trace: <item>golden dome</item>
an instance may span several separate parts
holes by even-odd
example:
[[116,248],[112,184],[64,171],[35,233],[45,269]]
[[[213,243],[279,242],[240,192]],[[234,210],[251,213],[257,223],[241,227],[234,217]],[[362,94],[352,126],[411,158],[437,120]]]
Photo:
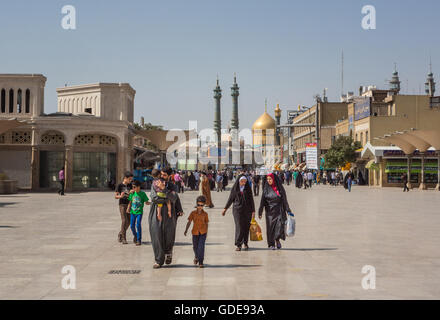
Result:
[[276,129],[276,123],[274,119],[265,111],[254,123],[252,127],[253,130],[258,130],[258,129],[262,130],[271,129]]

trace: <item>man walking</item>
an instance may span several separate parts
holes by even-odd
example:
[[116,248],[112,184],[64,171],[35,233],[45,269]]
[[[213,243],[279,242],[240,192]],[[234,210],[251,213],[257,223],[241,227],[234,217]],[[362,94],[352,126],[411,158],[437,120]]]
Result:
[[219,170],[216,176],[216,184],[217,192],[223,191],[223,176]]
[[160,268],[163,264],[171,264],[172,260],[172,254],[175,241],[177,222],[178,217],[183,215],[183,211],[179,197],[177,193],[177,186],[170,181],[172,172],[172,168],[163,168],[161,171],[161,178],[167,181],[166,187],[169,193],[168,197],[170,197],[171,203],[171,217],[169,217],[167,213],[162,215],[162,221],[157,220],[155,212],[157,209],[154,203],[154,198],[152,195],[153,205],[149,217],[149,225],[150,235],[154,253],[156,263],[155,268]]
[[407,191],[408,192],[411,190],[408,187],[408,177],[406,173],[405,172],[402,176],[402,180],[404,188],[403,187],[403,192]]
[[64,194],[65,184],[65,176],[64,167],[62,167],[62,168],[59,172],[58,177],[59,175],[60,189],[58,190],[58,194],[62,195],[60,196],[66,195]]
[[196,190],[199,189],[199,185],[200,175],[197,169],[193,174],[194,174],[195,182],[196,182],[195,187]]
[[130,225],[130,213],[127,213],[127,208],[130,202],[128,198],[133,187],[131,183],[133,180],[133,175],[131,172],[127,171],[124,175],[122,182],[116,187],[116,191],[115,198],[119,200],[119,212],[121,215],[121,229],[118,234],[118,241],[123,244],[127,244],[127,230]]
[[309,188],[311,188],[313,184],[313,173],[310,171],[309,170],[307,174],[308,184]]
[[351,172],[351,171],[346,175],[348,176],[347,179],[347,188],[350,193],[351,191],[351,189],[354,175]]
[[336,187],[336,174],[333,170],[331,173],[331,184]]
[[260,174],[259,176],[256,172],[253,177],[253,188],[254,196],[258,196],[259,195],[260,183]]
[[115,195],[115,199],[119,199],[119,209],[121,217],[121,227],[120,231],[118,235],[118,241],[123,244],[127,244],[126,237],[126,232],[130,225],[130,213],[127,213],[127,208],[130,202],[129,197],[132,187],[133,174],[127,171],[124,175],[123,181],[117,186]]

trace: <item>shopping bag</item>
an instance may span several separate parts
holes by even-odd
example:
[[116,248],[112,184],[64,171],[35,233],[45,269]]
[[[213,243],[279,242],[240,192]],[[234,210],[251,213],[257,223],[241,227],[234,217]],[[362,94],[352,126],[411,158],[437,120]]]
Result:
[[252,219],[250,229],[250,240],[253,241],[261,241],[263,240],[261,227],[260,227],[255,219]]
[[295,234],[296,222],[293,213],[288,213],[287,221],[286,226],[286,236],[289,237],[293,237]]

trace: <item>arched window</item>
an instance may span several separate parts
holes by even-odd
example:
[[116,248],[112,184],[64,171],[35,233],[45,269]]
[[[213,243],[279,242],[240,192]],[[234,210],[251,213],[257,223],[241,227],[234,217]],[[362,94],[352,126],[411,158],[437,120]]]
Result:
[[31,90],[27,89],[25,95],[26,93],[25,106],[25,111],[26,113],[30,113],[30,91]]
[[15,90],[11,89],[9,91],[9,113],[13,113],[14,111],[14,91]]
[[22,91],[20,88],[17,93],[17,113],[22,113],[23,109],[22,111]]
[[1,113],[5,113],[6,111],[6,91],[7,90],[3,89],[1,91],[1,103],[0,101],[1,107]]

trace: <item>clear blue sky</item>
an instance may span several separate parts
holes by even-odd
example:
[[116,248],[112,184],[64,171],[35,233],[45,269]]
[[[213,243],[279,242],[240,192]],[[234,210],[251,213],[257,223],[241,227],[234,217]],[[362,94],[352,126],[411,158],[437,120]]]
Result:
[[[313,104],[313,95],[328,87],[329,100],[338,100],[341,89],[340,70],[341,49],[345,56],[345,89],[357,92],[360,85],[376,85],[382,88],[391,75],[395,61],[401,76],[403,92],[418,93],[426,78],[430,54],[436,81],[440,79],[439,0],[404,1],[392,0],[277,1],[243,0],[188,0],[162,1],[58,0],[36,1],[2,1],[0,13],[1,57],[1,73],[42,73],[48,78],[45,94],[45,112],[56,112],[56,87],[97,82],[129,82],[136,91],[135,108],[135,122],[144,116],[146,121],[172,128],[187,128],[189,120],[198,120],[201,127],[212,127],[214,106],[213,93],[217,73],[223,90],[222,109],[222,124],[225,128],[230,120],[232,105],[230,89],[235,71],[240,88],[239,107],[240,127],[249,127],[264,110],[264,100],[267,96],[271,114],[276,103],[280,103],[284,120],[286,107]],[[361,28],[361,8],[369,3],[377,9],[377,29],[366,31]],[[77,30],[63,30],[60,23],[62,18],[61,7],[67,4],[75,5],[77,12]]]

